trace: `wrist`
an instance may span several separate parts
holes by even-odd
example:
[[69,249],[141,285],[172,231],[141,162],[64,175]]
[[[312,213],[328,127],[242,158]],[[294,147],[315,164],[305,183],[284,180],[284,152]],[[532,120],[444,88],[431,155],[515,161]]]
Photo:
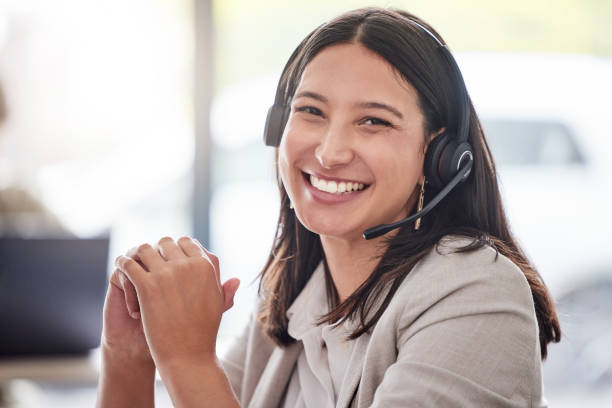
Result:
[[213,401],[215,407],[227,407],[238,408],[239,404],[233,391],[229,380],[220,362],[215,353],[211,352],[188,358],[174,358],[158,365],[159,372],[173,402],[176,407],[198,406],[204,400]]
[[116,353],[111,352],[102,347],[102,367],[98,384],[97,407],[102,408],[110,407],[115,408],[149,408],[154,406],[155,365],[151,362],[141,359],[124,360]]
[[214,369],[222,367],[215,352],[207,352],[198,355],[184,356],[176,356],[178,355],[171,356],[161,361],[157,361],[157,368],[161,375],[166,374],[172,377],[175,373],[187,370],[197,371],[203,369]]
[[122,349],[113,349],[113,348],[103,344],[101,347],[101,354],[103,366],[104,369],[108,369],[112,371],[129,372],[137,371],[139,373],[144,374],[151,373],[154,377],[155,369],[155,364],[149,353],[145,354]]

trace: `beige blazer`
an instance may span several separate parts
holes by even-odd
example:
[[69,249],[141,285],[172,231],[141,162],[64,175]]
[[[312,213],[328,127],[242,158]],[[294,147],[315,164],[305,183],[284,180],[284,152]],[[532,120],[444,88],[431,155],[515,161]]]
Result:
[[[336,407],[547,407],[542,393],[541,362],[538,329],[530,288],[523,274],[517,266],[501,254],[495,259],[495,251],[487,247],[466,254],[452,253],[453,248],[470,243],[468,239],[449,236],[441,241],[438,251],[434,250],[418,263],[406,278],[376,325],[370,332],[356,339],[342,386],[338,392]],[[223,365],[242,407],[278,407],[303,344],[297,342],[286,348],[277,347],[252,318],[249,326],[223,359]]]

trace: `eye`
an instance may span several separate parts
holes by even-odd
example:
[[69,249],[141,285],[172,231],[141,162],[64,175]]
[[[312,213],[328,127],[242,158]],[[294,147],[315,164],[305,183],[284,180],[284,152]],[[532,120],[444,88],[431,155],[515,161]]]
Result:
[[372,117],[368,117],[370,118],[366,118],[362,123],[368,125],[380,125],[385,126],[392,127],[392,124],[389,122],[378,118]]
[[300,107],[296,107],[295,110],[297,112],[305,112],[313,115],[322,116],[322,112],[317,108],[312,106],[304,106]]

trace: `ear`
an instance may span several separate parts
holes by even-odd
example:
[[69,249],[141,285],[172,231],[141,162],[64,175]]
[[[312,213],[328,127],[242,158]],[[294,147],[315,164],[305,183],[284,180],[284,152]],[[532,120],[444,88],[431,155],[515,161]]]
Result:
[[423,154],[425,156],[430,143],[436,137],[442,133],[446,131],[446,127],[443,127],[438,130],[434,132],[433,132],[426,136],[425,144]]

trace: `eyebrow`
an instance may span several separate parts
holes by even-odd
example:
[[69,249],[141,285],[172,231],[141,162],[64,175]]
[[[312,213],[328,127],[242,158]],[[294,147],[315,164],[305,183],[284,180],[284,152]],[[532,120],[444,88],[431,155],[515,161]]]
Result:
[[[382,109],[388,111],[396,116],[400,119],[403,119],[403,114],[393,107],[389,105],[383,103],[377,102],[360,102],[355,105],[362,108]],[[296,99],[302,97],[308,97],[326,103],[328,102],[327,98],[317,93],[309,91],[303,91],[296,94],[293,99]]]
[[327,98],[317,93],[308,91],[303,91],[298,93],[294,96],[294,100],[295,99],[302,97],[308,97],[313,99],[318,100],[324,103],[328,102]]
[[398,110],[391,106],[383,103],[375,102],[361,102],[356,105],[363,108],[367,108],[380,109],[386,110],[398,117],[399,119],[403,119],[403,115]]

